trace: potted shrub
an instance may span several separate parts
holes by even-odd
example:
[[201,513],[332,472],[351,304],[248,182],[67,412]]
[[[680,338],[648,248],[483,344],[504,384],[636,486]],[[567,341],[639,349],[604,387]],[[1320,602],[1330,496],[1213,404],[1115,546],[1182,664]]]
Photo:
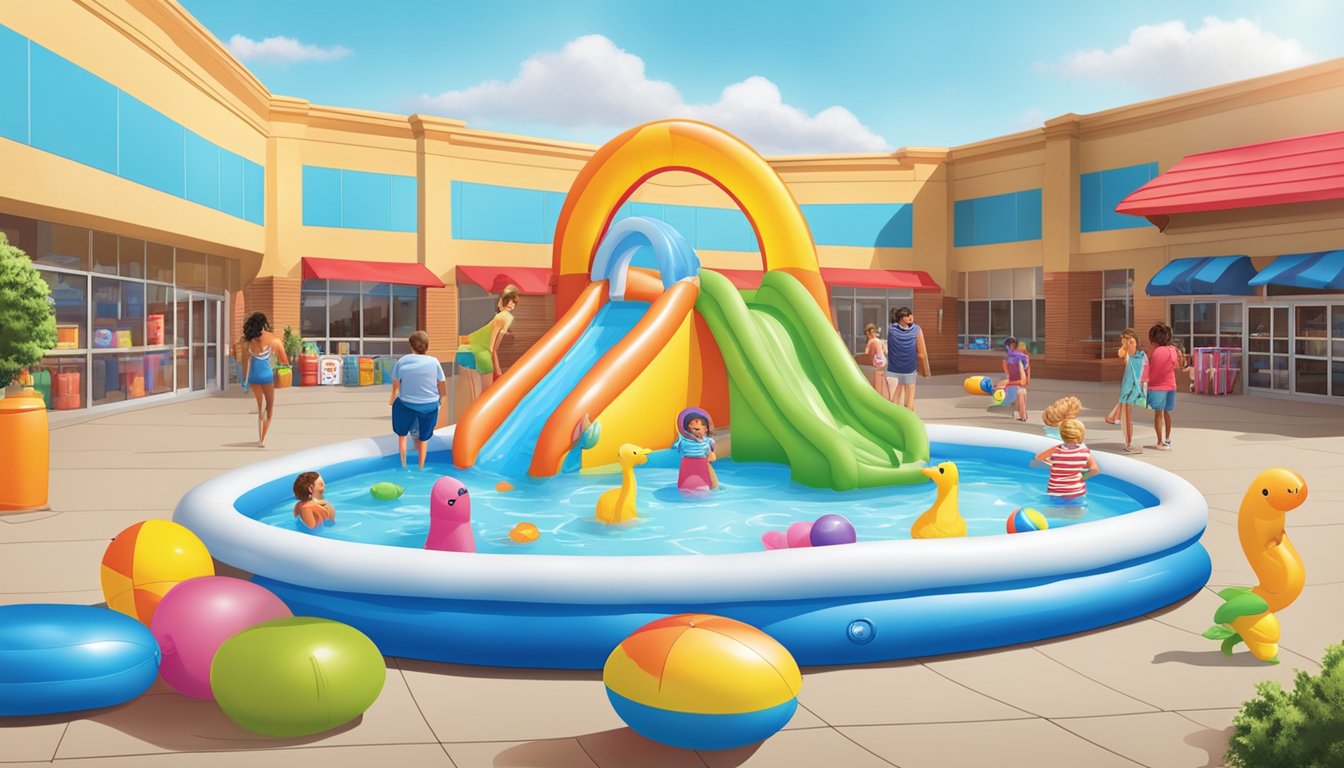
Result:
[[276,370],[277,375],[276,382],[276,387],[289,387],[292,383],[293,378],[292,369],[296,366],[303,347],[303,340],[300,334],[294,332],[292,326],[288,325],[283,329],[282,344],[290,364],[289,366],[278,366]]
[[1293,689],[1286,693],[1277,681],[1267,681],[1256,684],[1257,697],[1245,703],[1234,719],[1236,731],[1230,742],[1225,761],[1227,765],[1242,768],[1326,768],[1344,765],[1344,642],[1327,648],[1319,675],[1314,676],[1304,671],[1297,671]]
[[[4,396],[3,390],[29,367],[38,364],[56,342],[56,325],[49,287],[23,251],[9,244],[6,237],[0,232],[0,399]],[[47,504],[49,453],[46,405],[40,397],[11,397],[0,400],[0,444],[5,446],[6,460],[0,462],[0,512],[42,508]]]

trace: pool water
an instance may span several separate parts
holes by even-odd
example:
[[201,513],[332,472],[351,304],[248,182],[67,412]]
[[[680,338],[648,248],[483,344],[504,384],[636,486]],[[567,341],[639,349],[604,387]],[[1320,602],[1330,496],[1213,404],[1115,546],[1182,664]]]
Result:
[[[348,462],[323,469],[327,498],[336,507],[336,523],[310,531],[293,517],[292,479],[275,480],[246,494],[237,501],[238,510],[262,522],[295,532],[364,543],[422,548],[429,529],[428,500],[432,484],[445,473],[456,477],[469,487],[478,553],[600,555],[724,554],[762,550],[761,534],[830,513],[843,515],[855,526],[859,542],[910,538],[911,523],[932,505],[936,495],[933,483],[841,492],[808,488],[791,482],[787,466],[761,463],[737,464],[726,458],[714,463],[722,487],[713,493],[686,495],[676,489],[677,471],[672,460],[664,467],[646,465],[636,468],[638,520],[616,525],[600,524],[593,515],[598,496],[620,484],[620,473],[562,475],[502,493],[494,490],[501,477],[476,470],[461,471],[451,466],[448,453],[432,454],[424,472],[401,468],[396,457]],[[960,510],[971,536],[1005,535],[1005,521],[1013,510],[1027,505],[1043,512],[1053,529],[1128,513],[1157,503],[1144,489],[1103,475],[1092,479],[1084,507],[1062,507],[1045,495],[1047,470],[1028,466],[1031,454],[1004,449],[934,444],[933,461],[955,460],[960,474]],[[508,532],[519,522],[533,522],[542,533],[536,542],[521,545],[508,539]],[[385,480],[407,489],[397,501],[380,501],[370,496],[369,487]]]

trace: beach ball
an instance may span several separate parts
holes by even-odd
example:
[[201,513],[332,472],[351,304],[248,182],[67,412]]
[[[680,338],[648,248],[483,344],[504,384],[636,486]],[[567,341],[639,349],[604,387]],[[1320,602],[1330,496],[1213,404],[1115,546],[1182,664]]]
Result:
[[607,658],[602,677],[614,710],[629,727],[648,739],[676,747],[707,750],[728,749],[764,741],[788,723],[795,710],[803,678],[792,655],[774,639],[752,626],[728,618],[705,614],[680,614],[648,623],[627,637]]
[[1048,529],[1048,522],[1044,515],[1035,509],[1025,507],[1014,510],[1008,517],[1006,523],[1006,531],[1010,534],[1044,530]]
[[368,637],[349,625],[313,617],[287,617],[258,624],[224,641],[216,654],[210,669],[210,686],[222,711],[239,727],[267,736],[290,738],[325,732],[359,717],[377,698],[385,682],[386,666],[380,651]]
[[813,523],[810,533],[810,542],[813,547],[853,543],[857,540],[856,532],[853,526],[845,517],[835,514],[827,514],[820,517]]
[[173,689],[189,697],[207,700],[214,699],[210,686],[210,667],[216,653],[222,644],[233,635],[265,621],[292,616],[292,612],[279,598],[263,587],[245,580],[221,576],[205,576],[182,582],[163,598],[154,613],[150,628],[163,653],[159,673]]
[[161,599],[178,583],[196,577],[214,575],[213,561],[205,545],[186,527],[168,520],[153,519],[132,525],[118,534],[105,550],[101,565],[101,586],[108,607],[137,619],[148,627]]

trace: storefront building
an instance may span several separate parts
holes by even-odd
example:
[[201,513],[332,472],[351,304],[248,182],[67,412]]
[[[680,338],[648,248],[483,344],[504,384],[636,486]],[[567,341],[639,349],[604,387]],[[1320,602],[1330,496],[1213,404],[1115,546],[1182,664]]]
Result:
[[[325,351],[369,355],[402,354],[410,330],[428,330],[433,354],[450,361],[458,338],[489,321],[499,290],[512,283],[522,291],[516,322],[500,353],[506,368],[554,323],[551,240],[566,194],[594,146],[478,130],[452,119],[333,108],[271,93],[180,7],[165,0],[108,0],[104,2],[12,3],[0,7],[0,98],[13,107],[0,114],[0,231],[30,254],[53,289],[62,341],[45,362],[63,408],[110,407],[127,400],[218,390],[230,381],[229,349],[247,312],[265,311],[278,333],[288,325]],[[1325,181],[1313,195],[1245,196],[1224,206],[1158,211],[1149,193],[1219,152],[1249,152],[1245,173],[1291,166],[1293,139],[1335,132],[1344,122],[1344,59],[1089,115],[1063,115],[1036,129],[953,148],[904,148],[892,153],[774,158],[769,161],[791,190],[811,230],[839,332],[859,353],[865,324],[885,325],[891,309],[909,304],[926,335],[935,372],[994,372],[1007,335],[1024,340],[1038,376],[1118,381],[1113,349],[1121,330],[1169,320],[1188,347],[1240,348],[1237,390],[1344,401],[1344,285],[1321,279],[1344,246],[1344,192]],[[678,227],[708,265],[751,287],[763,264],[750,224],[726,194],[697,175],[670,171],[645,181],[618,214],[658,217]],[[1208,259],[1186,280],[1189,259]],[[1310,266],[1282,259],[1314,253]]]

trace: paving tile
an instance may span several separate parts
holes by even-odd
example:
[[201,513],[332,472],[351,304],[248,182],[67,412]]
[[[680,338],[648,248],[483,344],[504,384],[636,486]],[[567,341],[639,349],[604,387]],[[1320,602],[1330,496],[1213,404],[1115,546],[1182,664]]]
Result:
[[902,768],[946,768],[950,766],[991,766],[1001,768],[1134,768],[1135,762],[1090,742],[1046,720],[1032,719],[1016,721],[977,722],[955,724],[895,725],[841,728],[841,732],[873,753]]
[[1187,768],[1191,766],[1220,766],[1227,747],[1227,735],[1220,729],[1207,727],[1173,712],[1162,712],[1131,715],[1056,719],[1055,723],[1092,743],[1150,768]]
[[52,759],[68,724],[68,716],[61,715],[51,716],[7,717],[0,720],[0,763],[27,761],[46,762]]
[[194,768],[234,768],[242,764],[250,768],[366,768],[370,766],[395,766],[399,768],[456,768],[442,747],[437,744],[410,745],[390,744],[385,745],[289,748],[260,747],[247,750],[232,749],[209,752],[181,752],[59,760],[54,764],[66,768],[139,768],[143,766],[170,768],[177,766],[190,766]]
[[698,753],[708,768],[733,768],[740,766],[767,768],[816,768],[820,766],[843,766],[847,768],[890,768],[891,764],[846,734],[830,728],[781,732],[762,743],[730,750],[702,751]]
[[623,728],[579,736],[578,741],[586,755],[600,768],[625,768],[632,765],[641,768],[704,768],[705,762],[695,751],[673,747],[649,740],[628,728]]
[[927,668],[970,689],[1031,714],[1044,717],[1082,716],[1156,711],[1153,707],[1124,694],[1109,689],[1062,666],[1047,656],[1031,648],[1021,648],[962,655],[953,658],[925,661]]
[[527,741],[566,738],[625,727],[609,703],[599,671],[520,670],[478,667],[398,659],[412,693],[439,740],[446,743],[472,741]]
[[1230,736],[1234,718],[1239,710],[1234,708],[1220,708],[1218,709],[1194,710],[1183,710],[1177,713],[1207,728],[1223,731],[1227,731]]
[[442,745],[456,768],[530,768],[542,766],[549,768],[598,768],[598,764],[586,753],[576,738],[517,742],[505,742],[493,741],[462,743],[446,743]]
[[99,568],[109,539],[100,537],[89,540],[58,542],[0,543],[0,593],[26,593],[31,594],[98,590],[101,595]]
[[1186,631],[1151,620],[1141,620],[1107,629],[1040,643],[1036,646],[1043,653],[1101,684],[1165,710],[1216,708],[1238,706],[1253,693],[1256,682],[1269,679],[1292,681],[1292,667],[1316,670],[1317,666],[1312,660],[1288,651],[1281,651],[1279,665],[1264,664],[1242,650],[1230,657],[1222,655],[1217,643]]
[[144,509],[173,509],[185,491],[221,474],[221,469],[187,469],[169,464],[141,469],[51,469],[49,501],[52,508],[64,511],[81,510],[96,511],[109,508],[132,509],[138,506]]
[[153,510],[133,506],[125,509],[115,509],[48,511],[41,517],[34,517],[24,520],[17,520],[0,517],[0,544],[12,543],[76,541],[102,539],[105,546],[116,534],[135,523],[150,519],[172,519],[172,508]]
[[1344,583],[1324,584],[1312,584],[1309,579],[1308,586],[1298,600],[1278,613],[1281,629],[1280,645],[1319,664],[1328,645],[1344,643],[1344,616],[1338,608],[1344,604]]
[[128,703],[70,723],[57,755],[58,759],[171,752],[265,749],[307,745],[338,746],[393,744],[432,744],[437,742],[421,714],[398,670],[391,666],[379,698],[362,716],[351,723],[321,734],[295,739],[275,739],[250,733],[231,722],[214,702],[188,698],[171,691],[159,680],[152,692]]
[[1031,717],[1030,713],[993,699],[957,683],[917,663],[905,662],[808,671],[798,701],[831,726],[905,723],[951,722]]
[[101,588],[69,592],[24,592],[0,593],[0,605],[18,605],[40,603],[77,605],[105,605]]

